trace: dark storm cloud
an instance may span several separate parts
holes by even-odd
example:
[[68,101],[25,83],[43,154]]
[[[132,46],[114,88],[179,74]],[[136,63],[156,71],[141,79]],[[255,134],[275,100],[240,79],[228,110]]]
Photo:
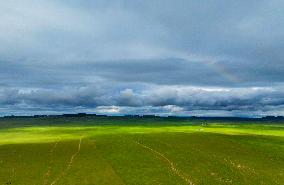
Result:
[[144,111],[144,113],[151,113],[151,111],[158,113],[172,113],[179,114],[192,111],[253,111],[260,111],[264,114],[273,110],[283,111],[284,97],[284,89],[279,87],[274,89],[268,88],[244,88],[222,89],[217,89],[191,88],[184,86],[153,86],[146,89],[148,90],[142,90],[124,89],[117,93],[115,88],[107,87],[95,87],[67,88],[61,90],[55,91],[40,89],[28,91],[21,91],[13,89],[5,89],[0,92],[0,103],[5,107],[13,107],[20,110],[25,108],[34,111],[35,107],[48,110],[52,108],[54,110],[76,110],[96,110],[100,112],[103,110],[109,113],[127,113],[127,109],[131,112],[140,111]]
[[252,0],[246,1],[221,0],[217,2],[209,0],[203,1],[189,1],[185,0],[169,1],[100,1],[79,1],[16,0],[0,2],[0,109],[3,114],[19,110],[19,113],[69,111],[75,110],[123,113],[131,112],[184,113],[188,111],[198,111],[190,113],[201,114],[216,111],[223,115],[228,112],[241,115],[253,110],[257,116],[264,112],[283,115],[284,52],[284,21],[284,4],[281,0],[261,1]]

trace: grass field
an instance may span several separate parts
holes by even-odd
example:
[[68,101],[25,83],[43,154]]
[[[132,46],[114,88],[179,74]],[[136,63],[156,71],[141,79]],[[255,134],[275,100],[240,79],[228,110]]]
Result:
[[147,120],[142,121],[132,120],[114,120],[110,119],[88,120],[65,120],[18,119],[14,120],[0,120],[0,185],[10,184],[25,185],[77,185],[106,184],[114,185],[125,184],[135,185],[144,184],[178,184],[212,185],[229,184],[235,185],[242,184],[247,185],[251,184],[264,185],[284,184],[284,124],[254,123],[212,123],[203,125],[198,122],[185,121]]

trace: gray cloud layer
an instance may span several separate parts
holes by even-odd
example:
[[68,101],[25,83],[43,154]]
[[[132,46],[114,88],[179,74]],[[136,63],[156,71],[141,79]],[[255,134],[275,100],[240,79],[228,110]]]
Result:
[[[62,111],[66,110],[75,109],[72,111],[87,110],[91,110],[96,111],[115,114],[132,112],[130,113],[151,113],[151,111],[164,114],[180,114],[185,115],[197,111],[201,112],[222,111],[226,111],[232,113],[237,112],[241,115],[246,115],[241,112],[257,112],[263,116],[266,112],[277,115],[284,110],[284,90],[282,87],[274,88],[227,88],[223,89],[209,88],[211,89],[182,86],[159,86],[148,87],[147,90],[134,91],[133,89],[124,89],[118,92],[117,89],[110,87],[95,87],[67,88],[56,90],[37,89],[26,91],[21,91],[13,89],[5,89],[0,92],[0,102],[2,106],[8,108],[12,106],[19,111],[28,110],[38,112],[44,110]],[[34,108],[39,108],[39,111]]]
[[93,111],[111,113],[142,113],[211,115],[211,113],[223,115],[256,115],[272,114],[283,115],[284,53],[284,21],[284,4],[281,0],[261,1],[235,1],[231,0],[211,1],[188,1],[184,0],[170,1],[99,1],[85,1],[9,0],[0,3],[0,114],[18,113],[22,114],[86,111]]

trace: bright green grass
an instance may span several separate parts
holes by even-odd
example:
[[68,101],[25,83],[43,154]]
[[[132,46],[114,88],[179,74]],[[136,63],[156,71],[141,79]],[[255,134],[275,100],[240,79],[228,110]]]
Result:
[[279,184],[284,184],[284,126],[280,124],[276,125],[270,124],[210,124],[205,126],[186,124],[142,124],[138,123],[121,125],[107,124],[83,124],[73,123],[48,126],[38,124],[34,126],[17,127],[3,127],[0,131],[0,184],[43,185],[64,185],[119,184],[178,184],[206,184],[210,185],[229,184],[235,185],[242,184],[268,185]]

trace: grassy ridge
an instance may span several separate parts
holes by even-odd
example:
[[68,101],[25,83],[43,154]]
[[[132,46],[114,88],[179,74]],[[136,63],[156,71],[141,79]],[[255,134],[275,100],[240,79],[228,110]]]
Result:
[[175,123],[171,122],[143,122],[131,122],[115,121],[111,120],[98,123],[86,122],[81,123],[77,120],[71,123],[67,121],[58,125],[49,122],[34,124],[26,123],[20,126],[14,122],[9,126],[9,122],[0,129],[0,184],[21,184],[25,185],[36,184],[50,185],[77,184],[145,184],[226,184],[284,184],[284,126],[280,124],[217,124],[201,125],[188,122]]

